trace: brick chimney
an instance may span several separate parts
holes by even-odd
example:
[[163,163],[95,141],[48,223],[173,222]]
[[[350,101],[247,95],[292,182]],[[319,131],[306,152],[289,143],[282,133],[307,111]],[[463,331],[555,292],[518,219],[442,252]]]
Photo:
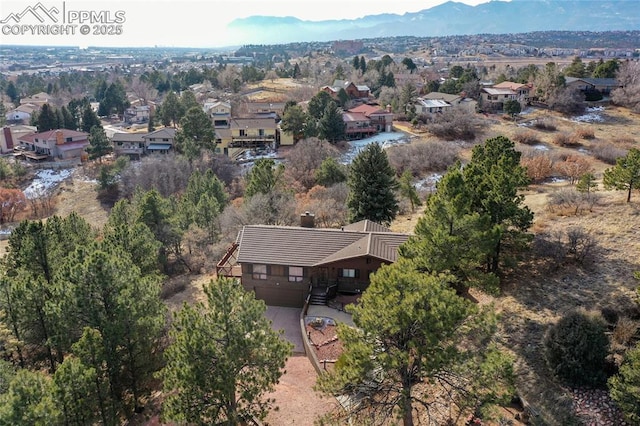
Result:
[[63,145],[64,143],[63,131],[61,130],[57,130],[55,131],[56,141],[56,145]]
[[314,228],[315,226],[315,215],[307,211],[303,214],[301,214],[300,221],[300,226],[304,228]]
[[6,143],[6,147],[7,151],[12,151],[14,147],[13,138],[10,127],[5,126],[3,129],[3,132]]

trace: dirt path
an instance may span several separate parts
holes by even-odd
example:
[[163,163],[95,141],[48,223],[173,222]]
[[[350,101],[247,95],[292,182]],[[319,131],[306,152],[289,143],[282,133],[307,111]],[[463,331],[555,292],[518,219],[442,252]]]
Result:
[[271,426],[288,425],[313,426],[316,419],[326,413],[335,408],[337,403],[335,399],[318,395],[313,389],[317,376],[316,372],[308,358],[302,355],[290,357],[286,365],[286,372],[281,378],[274,392],[268,395],[269,398],[275,398],[275,404],[280,409],[270,412],[266,419],[265,424]]

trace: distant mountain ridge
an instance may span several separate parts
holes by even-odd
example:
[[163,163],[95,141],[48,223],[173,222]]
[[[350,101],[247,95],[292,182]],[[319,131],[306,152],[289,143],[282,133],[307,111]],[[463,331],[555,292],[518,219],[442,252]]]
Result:
[[560,30],[569,31],[615,31],[640,30],[640,0],[513,0],[509,1],[492,1],[474,6],[452,1],[414,13],[370,15],[363,18],[319,21],[305,21],[292,17],[279,17],[257,16],[235,20],[226,27],[241,44],[283,44],[297,42],[324,41],[402,36],[426,37],[481,34],[502,34]]

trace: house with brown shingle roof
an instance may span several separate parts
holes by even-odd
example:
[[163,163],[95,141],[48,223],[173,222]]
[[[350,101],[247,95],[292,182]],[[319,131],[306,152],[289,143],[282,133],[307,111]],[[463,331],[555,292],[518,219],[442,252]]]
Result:
[[329,295],[339,293],[360,293],[370,285],[369,276],[382,265],[394,263],[398,257],[398,247],[409,239],[407,234],[395,233],[383,226],[366,220],[345,226],[339,229],[313,227],[313,215],[306,213],[301,216],[301,227],[254,225],[247,225],[239,232],[236,242],[218,265],[218,275],[237,276],[246,290],[254,292],[257,298],[265,301],[268,305],[302,307],[311,292]]

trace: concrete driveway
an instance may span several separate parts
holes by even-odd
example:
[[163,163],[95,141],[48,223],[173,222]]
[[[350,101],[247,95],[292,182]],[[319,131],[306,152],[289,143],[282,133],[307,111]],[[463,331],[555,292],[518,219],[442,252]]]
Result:
[[300,320],[301,308],[295,308],[275,306],[268,306],[265,315],[272,323],[272,328],[275,330],[284,330],[283,337],[294,345],[293,353],[305,354],[300,327]]

